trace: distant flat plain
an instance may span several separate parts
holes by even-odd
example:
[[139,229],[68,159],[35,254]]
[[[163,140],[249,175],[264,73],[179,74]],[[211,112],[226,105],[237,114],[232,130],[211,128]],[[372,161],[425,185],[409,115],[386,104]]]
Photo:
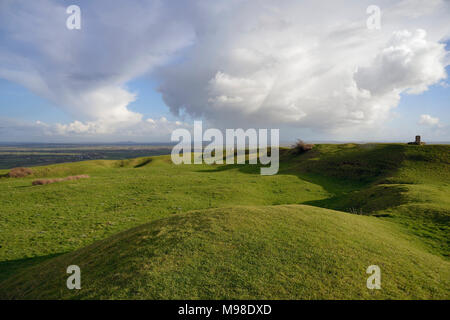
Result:
[[9,169],[15,167],[28,167],[78,161],[102,159],[107,160],[118,160],[139,157],[163,155],[170,154],[172,147],[171,143],[163,144],[68,144],[46,144],[35,143],[31,144],[0,144],[0,169]]

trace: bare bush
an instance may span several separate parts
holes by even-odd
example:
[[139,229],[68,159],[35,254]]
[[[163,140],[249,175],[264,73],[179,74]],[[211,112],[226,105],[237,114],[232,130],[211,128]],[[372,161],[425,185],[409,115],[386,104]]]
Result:
[[33,172],[31,169],[22,167],[18,167],[10,170],[10,171],[7,175],[8,177],[13,178],[20,178],[25,177],[32,174]]
[[32,183],[32,185],[43,185],[50,184],[58,182],[66,181],[70,181],[74,180],[90,178],[90,176],[88,175],[78,175],[76,176],[70,176],[63,178],[46,179],[42,179],[34,180]]
[[303,141],[299,139],[293,146],[294,153],[296,154],[300,154],[304,153],[313,149],[314,145],[315,144],[307,144]]

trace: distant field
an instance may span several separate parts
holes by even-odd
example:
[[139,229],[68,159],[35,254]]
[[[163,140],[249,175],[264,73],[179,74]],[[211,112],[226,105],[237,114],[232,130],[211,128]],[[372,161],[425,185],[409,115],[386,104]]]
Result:
[[59,145],[37,144],[35,145],[0,146],[0,169],[6,169],[23,166],[33,166],[46,165],[58,163],[72,162],[99,159],[115,160],[139,157],[169,154],[172,147],[163,145],[134,145],[130,146],[124,145],[115,146],[107,145]]
[[[302,155],[294,155],[290,149],[281,149],[280,172],[273,176],[260,176],[258,165],[173,165],[168,155],[122,160],[96,160],[34,167],[32,176],[25,178],[0,178],[0,299],[25,298],[140,298],[195,299],[199,298],[348,299],[450,299],[450,197],[450,145],[407,146],[402,144],[328,145],[323,144]],[[65,289],[65,266],[77,263],[83,270],[82,290],[75,292]],[[382,271],[382,290],[370,292],[365,286],[367,265],[378,264]],[[30,182],[38,178],[55,178],[87,173],[92,178],[33,187]],[[9,170],[0,170],[1,176]]]

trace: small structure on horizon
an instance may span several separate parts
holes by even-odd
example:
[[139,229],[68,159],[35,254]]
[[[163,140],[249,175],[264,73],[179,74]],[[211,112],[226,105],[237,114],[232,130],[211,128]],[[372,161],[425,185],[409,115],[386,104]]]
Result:
[[421,137],[422,136],[418,135],[415,137],[415,141],[414,142],[410,142],[407,144],[414,145],[423,145],[426,143],[422,142],[421,141]]

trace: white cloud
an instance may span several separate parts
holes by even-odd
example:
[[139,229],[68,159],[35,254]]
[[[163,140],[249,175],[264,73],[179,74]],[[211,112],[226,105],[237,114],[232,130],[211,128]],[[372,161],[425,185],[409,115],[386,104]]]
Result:
[[43,0],[39,1],[5,0],[0,5],[0,32],[2,39],[0,50],[0,77],[21,84],[40,96],[48,99],[71,115],[77,121],[64,125],[59,125],[60,131],[76,133],[87,132],[101,134],[112,134],[124,128],[139,124],[142,120],[142,115],[129,109],[128,105],[136,99],[136,94],[126,88],[125,83],[152,70],[168,61],[181,49],[190,44],[194,36],[192,28],[181,19],[177,19],[177,11],[168,11],[168,7],[159,1],[118,1],[113,4],[109,1],[101,0],[80,2],[82,22],[82,30],[67,30],[65,20],[67,19],[66,6],[60,1]]
[[77,135],[80,137],[108,135],[113,135],[118,137],[123,136],[142,138],[143,137],[149,137],[161,139],[163,138],[167,140],[169,138],[172,131],[178,128],[188,128],[191,126],[186,123],[178,121],[169,121],[164,117],[155,120],[150,118],[143,121],[132,123],[125,121],[119,124],[117,122],[112,130],[109,123],[103,120],[84,122],[77,121],[67,124],[57,124],[53,126],[40,122],[39,124],[46,127],[50,134],[59,135]]
[[434,84],[447,77],[445,70],[444,60],[446,56],[445,45],[428,41],[427,42],[425,30],[418,29],[414,34],[406,30],[395,32],[393,36],[387,45],[377,56],[369,67],[360,68],[355,75],[355,79],[360,88],[369,90],[372,95],[382,95],[391,92],[403,92],[415,94],[419,94],[427,90],[430,85]]
[[432,126],[440,126],[440,119],[436,117],[432,117],[431,115],[426,114],[422,114],[420,117],[419,122],[417,122],[421,125]]
[[[206,18],[198,23],[202,32],[197,38],[183,63],[162,68],[160,75],[163,82],[160,91],[172,112],[203,116],[219,125],[250,126],[260,125],[283,126],[338,132],[349,129],[375,127],[391,116],[391,110],[398,105],[402,93],[417,94],[446,78],[445,68],[447,64],[445,46],[437,42],[448,34],[449,26],[436,30],[431,24],[442,26],[443,21],[448,21],[448,15],[442,14],[443,7],[448,8],[442,1],[437,0],[416,8],[421,13],[416,16],[426,18],[429,23],[416,25],[413,29],[405,30],[400,26],[402,20],[408,28],[414,10],[408,1],[380,3],[383,13],[381,32],[365,29],[365,9],[369,2],[360,1],[352,3],[330,2],[324,7],[312,1],[286,1],[276,6],[270,1],[260,1],[257,6],[244,2],[235,2],[224,10],[207,10]],[[417,26],[424,26],[429,30],[428,34]]]
[[0,137],[8,136],[8,141],[25,142],[40,142],[43,138],[47,141],[62,141],[85,142],[89,141],[102,142],[117,142],[125,139],[140,142],[160,142],[169,141],[172,131],[178,128],[192,129],[192,125],[181,121],[169,121],[164,117],[157,119],[147,119],[134,124],[123,123],[119,126],[114,126],[114,130],[111,130],[110,124],[106,124],[101,120],[83,122],[76,120],[68,124],[49,124],[39,120],[34,122],[20,121],[13,119],[0,118]]
[[276,3],[268,0],[252,1],[158,1],[79,1],[82,12],[82,29],[77,32],[65,29],[65,6],[58,0],[27,1],[23,0],[3,0],[0,4],[0,32],[3,44],[0,48],[0,77],[19,83],[63,109],[75,119],[71,124],[47,125],[47,132],[64,135],[110,135],[148,133],[154,125],[159,131],[177,124],[169,121],[148,119],[130,109],[129,104],[140,97],[126,87],[128,81],[152,72],[160,82],[160,93],[173,114],[202,117],[217,126],[281,126],[312,129],[321,132],[365,131],[370,127],[378,127],[391,116],[391,112],[398,104],[402,94],[418,94],[446,78],[445,68],[450,62],[450,56],[439,42],[450,38],[449,3],[443,0],[421,1],[415,0],[377,1],[382,10],[381,31],[366,29],[366,8],[373,2],[363,0],[327,2],[288,0]]

